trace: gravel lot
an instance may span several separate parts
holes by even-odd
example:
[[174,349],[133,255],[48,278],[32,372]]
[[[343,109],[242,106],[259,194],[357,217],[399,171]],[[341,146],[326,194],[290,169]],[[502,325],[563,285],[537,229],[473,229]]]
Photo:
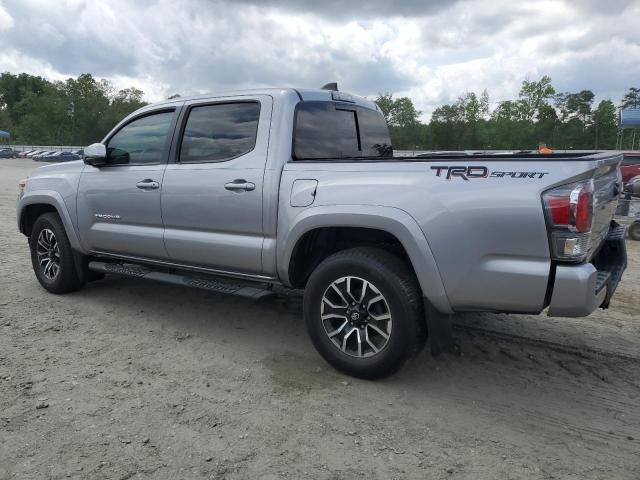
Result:
[[426,350],[396,376],[380,383],[350,379],[332,370],[318,357],[304,331],[299,297],[287,295],[259,303],[172,286],[115,278],[93,283],[80,292],[63,296],[47,294],[31,273],[27,243],[15,227],[16,182],[40,164],[24,159],[1,160],[0,170],[0,478],[177,479],[189,478],[432,479],[640,479],[640,242],[628,242],[630,265],[610,309],[582,319],[476,314],[456,317],[456,329],[464,355],[432,358]]

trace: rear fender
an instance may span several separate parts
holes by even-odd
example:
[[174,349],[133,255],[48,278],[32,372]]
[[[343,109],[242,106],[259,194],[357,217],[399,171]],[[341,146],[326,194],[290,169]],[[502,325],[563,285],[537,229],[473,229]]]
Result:
[[288,226],[280,225],[277,245],[278,274],[281,281],[286,285],[290,285],[289,276],[289,265],[295,248],[299,240],[309,231],[325,227],[358,227],[382,230],[394,236],[402,245],[407,253],[417,277],[423,294],[437,310],[443,313],[452,313],[451,309],[436,262],[424,234],[415,220],[403,210],[391,207],[354,205],[332,205],[307,208],[294,218]]

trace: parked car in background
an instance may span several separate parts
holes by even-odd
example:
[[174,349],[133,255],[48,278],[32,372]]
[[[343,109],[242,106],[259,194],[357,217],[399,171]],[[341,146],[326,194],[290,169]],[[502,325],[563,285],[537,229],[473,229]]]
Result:
[[25,156],[28,158],[32,158],[37,155],[39,155],[47,151],[45,150],[36,150],[32,151]]
[[76,149],[78,150],[73,150],[71,153],[81,156],[84,154],[84,150],[82,149]]
[[80,160],[82,158],[81,156],[68,151],[60,151],[48,156],[42,158],[43,161],[52,162],[63,162]]
[[623,160],[621,166],[621,171],[623,180],[623,184],[627,184],[631,179],[635,177],[640,176],[640,152],[624,152],[623,156]]
[[0,151],[0,158],[16,158],[18,154],[18,152],[17,152],[11,148],[1,148]]
[[43,161],[44,158],[51,155],[56,153],[56,151],[51,150],[49,151],[44,151],[38,154],[33,156],[32,159],[36,161]]
[[54,159],[58,156],[59,156],[61,152],[59,151],[53,151],[41,155],[36,158],[36,161],[55,161]]
[[31,150],[27,150],[20,152],[19,151],[18,157],[21,158],[26,158],[28,154],[37,151],[33,149]]
[[73,161],[82,160],[82,155],[71,152],[63,152],[63,153],[60,157],[60,161],[65,161],[63,162],[69,161]]

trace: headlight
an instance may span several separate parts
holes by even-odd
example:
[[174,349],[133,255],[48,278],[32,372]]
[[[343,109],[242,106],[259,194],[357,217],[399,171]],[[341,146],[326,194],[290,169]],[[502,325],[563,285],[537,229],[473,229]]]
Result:
[[23,179],[18,182],[18,188],[20,198],[22,195],[23,197],[25,187],[26,185],[27,179]]

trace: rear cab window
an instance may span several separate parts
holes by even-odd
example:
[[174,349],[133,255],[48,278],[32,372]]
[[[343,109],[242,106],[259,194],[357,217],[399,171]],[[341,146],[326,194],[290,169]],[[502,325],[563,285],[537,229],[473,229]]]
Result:
[[294,129],[293,160],[352,159],[377,157],[384,158],[393,156],[393,150],[387,126],[382,114],[374,110],[353,104],[325,101],[303,101],[298,104],[296,109]]

